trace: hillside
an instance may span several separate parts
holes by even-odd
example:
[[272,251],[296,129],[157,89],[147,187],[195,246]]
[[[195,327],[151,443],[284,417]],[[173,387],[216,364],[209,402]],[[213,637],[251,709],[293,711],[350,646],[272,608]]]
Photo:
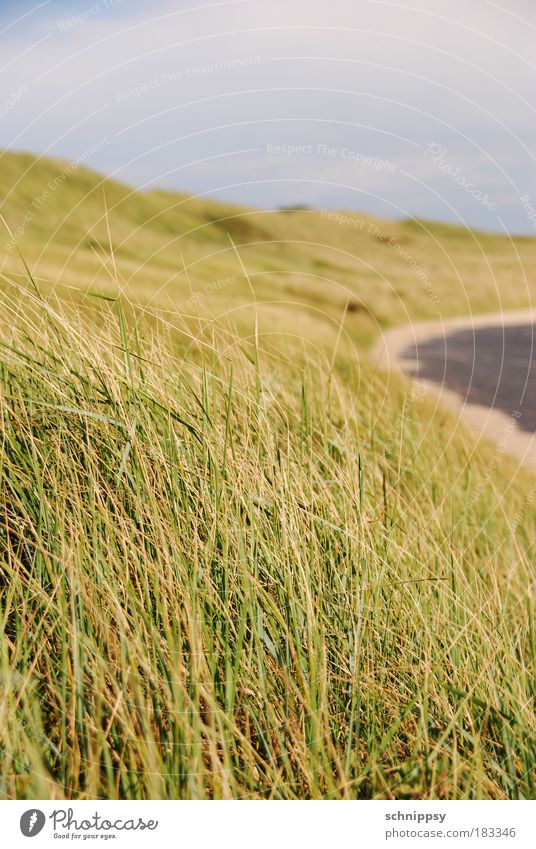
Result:
[[301,211],[261,212],[163,192],[138,193],[77,167],[58,183],[68,165],[5,153],[0,160],[2,211],[28,269],[7,237],[2,254],[0,396],[0,638],[2,693],[0,704],[1,795],[20,798],[535,798],[535,640],[533,599],[536,517],[531,498],[533,480],[495,452],[480,446],[442,410],[401,381],[380,373],[361,352],[381,328],[416,318],[525,305],[534,286],[535,240],[509,240],[426,222],[386,222],[348,213]]
[[[110,253],[126,298],[148,311],[164,308],[177,319],[178,313],[227,318],[240,333],[252,326],[247,306],[255,297],[266,330],[299,331],[307,337],[332,342],[348,302],[344,328],[354,344],[365,347],[382,328],[420,318],[436,318],[526,305],[536,286],[536,239],[508,239],[427,221],[387,221],[345,211],[260,211],[162,191],[138,192],[90,172],[82,166],[5,152],[0,159],[1,212],[35,276],[63,296],[93,292],[116,294],[115,271],[112,275]],[[3,269],[12,274],[21,271],[12,240],[6,235],[7,250],[2,250]],[[231,239],[238,248],[253,288],[246,284]]]

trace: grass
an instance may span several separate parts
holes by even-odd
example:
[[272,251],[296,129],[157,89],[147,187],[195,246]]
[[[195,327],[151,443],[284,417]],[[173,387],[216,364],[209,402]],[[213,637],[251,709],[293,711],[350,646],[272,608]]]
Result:
[[[264,211],[218,203],[210,199],[157,191],[138,192],[81,167],[20,154],[3,154],[0,158],[1,211],[44,293],[52,290],[65,298],[84,299],[89,291],[115,297],[118,278],[128,300],[147,313],[165,315],[176,325],[190,315],[231,322],[237,335],[250,332],[250,308],[254,301],[265,330],[274,329],[324,342],[330,348],[348,302],[344,331],[361,350],[374,341],[380,329],[421,318],[428,319],[525,306],[536,294],[536,238],[512,239],[468,230],[461,227],[417,220],[388,221],[357,213],[307,210]],[[18,255],[5,235],[9,250],[3,251],[3,271],[23,283]],[[246,265],[254,293],[241,275],[231,238]]]
[[[437,309],[405,263],[404,291],[393,314],[383,320],[384,294],[356,273],[356,253],[346,269],[333,245],[319,249],[314,227],[326,226],[326,241],[340,232],[315,213],[240,213],[183,237],[175,202],[194,219],[217,205],[155,193],[112,202],[95,250],[85,247],[97,176],[83,176],[80,208],[56,189],[49,215],[37,214],[19,243],[30,264],[30,277],[12,250],[6,253],[0,304],[2,318],[0,370],[0,677],[1,795],[19,798],[535,798],[535,629],[533,599],[536,516],[529,496],[534,483],[490,446],[475,447],[469,435],[402,381],[386,379],[359,353],[380,326]],[[412,232],[420,267],[433,264],[429,229],[465,270],[478,263],[472,235],[445,227],[383,222],[397,233]],[[252,220],[289,236],[303,230],[301,245],[288,249],[267,239],[246,243],[227,221]],[[177,271],[144,221],[160,204],[177,264]],[[482,235],[486,258],[496,257],[502,283],[515,272],[507,262],[511,243]],[[461,303],[448,285],[450,270],[438,263],[441,308],[455,313]],[[374,238],[376,278],[391,279],[389,245]],[[468,294],[474,308],[493,300],[482,279]],[[367,310],[345,313],[346,302],[360,296]],[[311,266],[331,262],[323,278],[312,282]],[[297,287],[295,306],[283,304],[282,291]],[[522,290],[504,286],[513,305],[522,302]],[[515,248],[533,256],[534,242],[520,239]],[[25,207],[18,188],[6,202]],[[134,239],[126,232],[136,219],[142,230]],[[233,282],[206,291],[228,275]]]

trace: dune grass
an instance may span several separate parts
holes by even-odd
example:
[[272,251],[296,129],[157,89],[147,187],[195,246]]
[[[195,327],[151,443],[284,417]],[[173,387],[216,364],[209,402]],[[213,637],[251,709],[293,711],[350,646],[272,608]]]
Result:
[[[0,341],[0,794],[18,798],[535,798],[535,761],[534,482],[491,447],[480,446],[444,412],[406,383],[380,374],[358,351],[380,326],[437,309],[404,258],[404,292],[389,316],[385,292],[356,274],[356,252],[345,271],[333,246],[319,250],[311,222],[340,234],[315,213],[244,213],[220,217],[186,237],[163,192],[121,201],[100,223],[101,236],[87,236],[97,176],[84,176],[89,183],[57,187],[49,215],[37,215],[22,237],[34,276],[11,248],[4,257]],[[302,245],[291,249],[247,234],[235,222],[252,219],[294,235],[302,227]],[[441,236],[465,271],[477,260],[469,234],[445,228]],[[515,276],[506,241],[482,236],[504,277]],[[157,251],[158,231],[147,233],[148,203],[169,229],[170,253]],[[442,309],[459,309],[445,266],[436,256]],[[421,267],[429,256],[420,224],[391,224],[398,234],[413,233]],[[493,286],[469,287],[472,306],[492,301]],[[361,244],[392,258],[392,246],[368,234]],[[115,238],[115,225],[128,229],[129,216],[143,228],[136,238]],[[394,287],[396,273],[376,257],[374,273]],[[189,215],[207,215],[208,201],[188,201]],[[57,209],[63,187],[81,198],[68,195],[68,213]],[[522,284],[504,290],[512,301],[524,298]],[[313,283],[313,263],[331,263]],[[520,240],[517,249],[534,252],[533,242]],[[29,204],[16,190],[8,203]],[[293,305],[282,295],[296,287]],[[364,308],[347,311],[354,297]]]
[[449,416],[406,394],[404,386],[385,385],[363,362],[353,376],[358,392],[348,390],[353,363],[332,370],[319,354],[279,353],[277,381],[271,351],[217,331],[190,356],[175,354],[170,340],[142,320],[128,326],[119,302],[102,304],[95,315],[74,320],[58,302],[45,304],[26,290],[23,302],[4,297],[1,381],[2,694],[1,698],[2,794],[9,797],[130,798],[526,798],[534,796],[534,620],[530,602],[536,523],[519,487],[508,489],[508,464],[487,481],[490,457],[459,435],[451,439]]
[[[2,271],[23,283],[17,249],[21,250],[45,293],[52,290],[65,298],[82,299],[87,292],[115,296],[117,276],[127,298],[148,313],[167,311],[170,320],[192,314],[233,323],[236,334],[249,333],[249,308],[254,300],[266,326],[316,340],[324,337],[331,324],[337,324],[348,303],[344,330],[361,350],[373,343],[381,329],[419,319],[433,319],[526,306],[536,297],[536,238],[505,238],[460,227],[417,220],[388,221],[355,212],[319,210],[265,211],[216,202],[210,198],[158,191],[136,191],[79,166],[20,154],[0,154],[0,210],[15,239],[0,231]],[[240,273],[231,241],[240,249],[255,295]]]

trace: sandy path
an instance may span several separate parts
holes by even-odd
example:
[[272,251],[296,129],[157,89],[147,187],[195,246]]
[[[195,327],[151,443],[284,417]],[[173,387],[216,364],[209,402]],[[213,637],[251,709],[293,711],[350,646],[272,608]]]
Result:
[[[421,322],[394,329],[383,334],[370,357],[381,368],[406,374],[415,363],[402,357],[403,352],[413,346],[462,330],[536,324],[536,310],[525,309],[494,314],[452,319],[441,322]],[[536,472],[536,434],[528,433],[519,427],[515,419],[500,410],[468,402],[464,397],[441,384],[418,377],[419,391],[432,395],[458,413],[458,419],[470,426],[478,439],[483,438],[494,441],[502,452],[515,456],[525,466]]]

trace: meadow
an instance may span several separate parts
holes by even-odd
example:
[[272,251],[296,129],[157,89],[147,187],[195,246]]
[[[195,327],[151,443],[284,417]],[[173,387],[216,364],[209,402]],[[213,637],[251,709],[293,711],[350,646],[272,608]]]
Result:
[[0,624],[0,792],[5,798],[534,799],[536,779],[534,564],[536,529],[533,479],[490,444],[475,446],[473,436],[408,382],[380,371],[366,354],[383,329],[410,321],[527,306],[536,290],[536,240],[476,233],[461,227],[413,220],[391,222],[347,211],[292,209],[265,212],[162,191],[140,192],[70,164],[5,152],[0,159],[3,231],[0,297]]

